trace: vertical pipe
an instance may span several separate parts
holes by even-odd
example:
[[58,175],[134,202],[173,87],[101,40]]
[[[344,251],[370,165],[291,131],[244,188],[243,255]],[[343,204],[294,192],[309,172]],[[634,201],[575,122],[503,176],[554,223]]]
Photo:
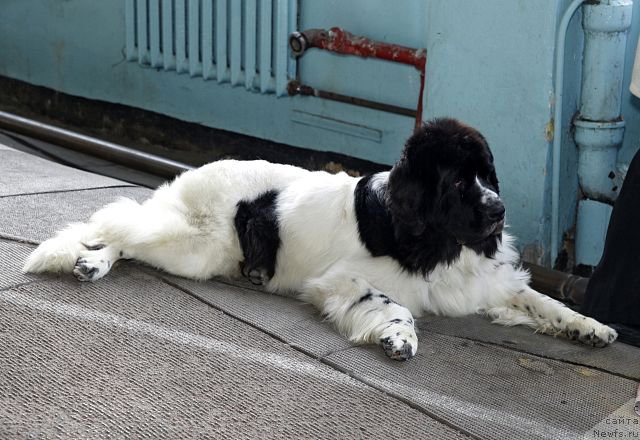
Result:
[[609,220],[613,209],[611,205],[587,199],[579,201],[577,216],[575,242],[576,247],[575,252],[575,258],[576,264],[590,266],[596,266],[601,258],[604,247]]
[[584,0],[574,0],[565,11],[558,27],[556,41],[555,79],[554,84],[555,97],[554,118],[554,134],[552,150],[552,198],[551,202],[552,206],[551,231],[550,256],[551,266],[553,267],[558,254],[559,238],[559,202],[560,180],[560,168],[562,137],[562,116],[564,73],[564,64],[566,33],[570,20],[576,11],[582,4]]
[[175,29],[176,59],[176,71],[179,73],[183,73],[188,72],[188,65],[186,45],[187,44],[186,16],[186,5],[185,0],[175,0]]
[[596,266],[603,252],[605,235],[612,209],[611,204],[617,196],[616,167],[618,149],[623,142],[624,122],[621,117],[622,86],[627,34],[631,24],[632,0],[610,0],[602,3],[588,3],[583,6],[583,25],[585,37],[579,117],[575,121],[575,141],[578,148],[578,178],[585,199],[580,201],[576,226],[576,264]]
[[137,6],[136,10],[137,14],[137,37],[138,59],[139,64],[146,64],[149,62],[148,43],[148,19],[147,0],[137,0]]
[[260,83],[260,92],[265,93],[270,92],[272,79],[271,61],[272,37],[272,0],[260,0],[259,31],[259,61]]
[[189,73],[191,77],[197,76],[202,74],[202,69],[200,51],[201,50],[200,45],[200,19],[201,15],[200,6],[200,0],[188,0],[188,55]]
[[583,60],[583,75],[580,111],[581,116],[585,119],[593,121],[612,121],[619,118],[621,109],[622,89],[627,32],[631,24],[632,4],[631,0],[609,0],[608,5],[604,2],[597,4],[585,4],[583,8],[583,26],[585,34],[585,44]]
[[242,80],[241,62],[242,60],[242,31],[241,27],[242,23],[242,2],[232,0],[230,6],[230,16],[229,31],[230,37],[229,45],[230,81],[232,85],[239,85]]
[[174,69],[176,65],[175,52],[174,20],[174,4],[173,0],[162,0],[162,32],[163,48],[162,53],[164,70],[169,70]]
[[220,83],[228,80],[229,78],[227,55],[227,27],[228,21],[227,0],[216,0],[215,23],[216,68],[217,80]]
[[201,49],[202,53],[202,75],[205,80],[213,78],[215,73],[214,69],[213,58],[213,0],[202,0],[202,29],[201,33],[202,43]]
[[160,0],[150,0],[149,5],[149,23],[150,53],[151,67],[160,67],[162,64],[161,40],[160,35],[161,30],[160,25]]
[[244,28],[244,60],[245,82],[245,86],[247,90],[252,90],[255,86],[254,84],[256,76],[256,31],[257,25],[256,0],[245,0]]
[[126,49],[125,49],[127,61],[133,61],[137,59],[137,50],[136,43],[137,45],[136,28],[136,0],[126,0],[125,5],[125,17],[126,39]]

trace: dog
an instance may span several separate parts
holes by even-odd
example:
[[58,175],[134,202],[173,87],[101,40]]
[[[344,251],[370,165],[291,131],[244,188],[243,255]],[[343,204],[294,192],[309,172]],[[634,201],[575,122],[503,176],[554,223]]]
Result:
[[414,318],[426,312],[453,317],[479,313],[504,326],[525,325],[541,333],[564,336],[599,348],[613,342],[618,335],[613,329],[579,313],[529,287],[529,274],[521,268],[512,238],[505,230],[505,213],[491,151],[484,137],[475,129],[451,118],[428,121],[409,138],[398,162],[388,171],[359,178],[261,161],[221,160],[184,173],[156,190],[143,204],[124,198],[101,209],[86,223],[73,223],[34,250],[25,263],[24,272],[72,272],[81,281],[96,281],[106,275],[118,259],[135,259],[178,276],[201,280],[219,276],[232,278],[245,277],[272,292],[296,292],[299,299],[313,304],[338,331],[355,343],[378,343],[390,359],[407,360],[415,356],[418,346]]

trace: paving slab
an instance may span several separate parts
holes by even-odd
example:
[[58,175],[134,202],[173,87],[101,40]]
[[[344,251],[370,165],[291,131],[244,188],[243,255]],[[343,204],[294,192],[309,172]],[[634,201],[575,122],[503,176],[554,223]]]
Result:
[[23,152],[12,150],[0,150],[0,198],[12,195],[59,191],[64,191],[93,188],[128,186],[132,185],[118,180],[96,174],[86,172],[61,165]]
[[328,323],[322,321],[320,315],[314,307],[289,297],[284,297],[261,291],[252,290],[234,285],[227,281],[213,280],[202,282],[197,282],[167,275],[162,275],[166,280],[179,287],[188,291],[205,302],[284,341],[290,345],[298,348],[315,357],[321,358],[335,351],[349,348],[353,346]]
[[147,199],[152,193],[150,189],[138,187],[120,187],[89,190],[26,195],[0,198],[0,236],[24,239],[35,242],[40,242],[50,237],[57,231],[71,222],[86,221],[97,210],[106,204],[114,201],[122,196],[127,197],[140,201]]
[[523,327],[507,327],[491,324],[488,319],[478,316],[470,316],[462,318],[449,318],[434,316],[429,316],[416,321],[418,327],[424,331],[465,338],[473,340],[486,342],[541,356],[547,358],[556,359],[604,370],[640,381],[640,348],[618,342],[604,348],[592,348],[575,341],[570,341],[564,338],[554,338],[547,335],[536,334],[530,329]]
[[36,246],[7,240],[0,239],[0,289],[6,289],[16,285],[39,280],[57,277],[54,275],[46,275],[42,277],[38,275],[30,274],[22,274],[21,269],[28,255]]
[[420,333],[419,338],[421,346],[416,357],[407,363],[389,363],[382,351],[368,347],[359,347],[330,354],[324,361],[362,381],[384,390],[481,439],[551,439],[580,438],[608,416],[622,408],[629,412],[637,383],[605,372],[538,357],[507,349],[443,335]]
[[461,434],[404,403],[327,366],[143,272],[124,266],[105,283],[83,284],[67,278],[35,282],[0,292],[0,438],[307,438],[464,438]]

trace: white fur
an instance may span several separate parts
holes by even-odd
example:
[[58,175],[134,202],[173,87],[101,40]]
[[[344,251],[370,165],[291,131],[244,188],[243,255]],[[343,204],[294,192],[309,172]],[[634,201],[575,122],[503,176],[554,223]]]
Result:
[[[391,358],[403,359],[413,356],[418,346],[412,319],[426,311],[447,316],[462,316],[474,313],[486,314],[502,325],[523,324],[548,333],[579,331],[579,337],[598,336],[608,343],[615,339],[615,331],[585,318],[528,287],[529,275],[518,266],[518,256],[506,232],[495,258],[490,259],[464,248],[458,260],[450,265],[440,264],[426,278],[408,273],[391,257],[372,257],[359,238],[354,206],[354,190],[358,180],[343,173],[334,175],[260,161],[227,161],[216,162],[183,174],[171,184],[160,187],[150,199],[141,204],[124,198],[96,212],[86,224],[74,224],[43,243],[28,257],[24,272],[73,272],[82,280],[95,280],[104,276],[118,258],[135,258],[174,274],[196,279],[205,279],[215,276],[237,277],[243,256],[234,225],[236,206],[240,200],[251,200],[269,190],[280,190],[277,206],[281,241],[275,275],[266,285],[267,290],[299,292],[300,298],[313,304],[344,334],[355,342],[379,342]],[[388,173],[379,173],[373,179],[373,188],[381,188],[388,178]],[[368,292],[372,293],[371,300],[357,302]],[[105,245],[102,249],[88,250],[94,243]],[[385,296],[394,301],[385,305]]]

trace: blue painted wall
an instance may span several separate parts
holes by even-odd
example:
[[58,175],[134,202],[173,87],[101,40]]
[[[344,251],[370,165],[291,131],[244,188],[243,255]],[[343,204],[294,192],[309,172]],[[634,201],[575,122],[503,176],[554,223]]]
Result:
[[[550,202],[550,151],[554,97],[553,82],[556,25],[570,0],[535,2],[528,0],[405,0],[401,3],[382,0],[299,0],[299,28],[342,26],[354,33],[389,42],[428,49],[425,117],[454,116],[474,125],[484,133],[494,150],[510,224],[528,261],[548,262]],[[0,18],[0,74],[84,97],[115,102],[159,112],[184,120],[307,148],[340,152],[384,163],[394,163],[414,124],[411,118],[308,97],[277,97],[169,71],[156,70],[125,61],[125,0],[3,0]],[[420,75],[414,68],[375,60],[364,60],[311,51],[300,60],[299,70],[302,81],[315,87],[415,109]],[[567,49],[567,76],[564,107],[563,189],[561,195],[562,230],[570,229],[574,222],[577,195],[576,158],[568,127],[577,107],[582,41],[579,12],[571,23]],[[622,113],[629,124],[621,158],[626,162],[640,146],[640,103],[626,94]],[[631,64],[639,29],[636,19],[631,33],[627,64]]]

